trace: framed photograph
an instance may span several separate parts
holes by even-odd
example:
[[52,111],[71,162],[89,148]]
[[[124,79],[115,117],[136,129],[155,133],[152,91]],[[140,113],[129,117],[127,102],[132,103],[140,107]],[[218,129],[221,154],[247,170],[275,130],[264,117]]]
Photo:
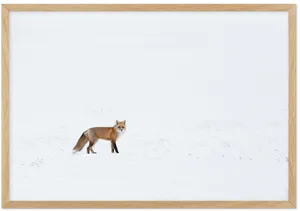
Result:
[[289,4],[257,5],[164,5],[160,4],[138,5],[31,5],[10,4],[2,6],[2,208],[296,208],[296,138],[295,134],[296,114],[296,6]]

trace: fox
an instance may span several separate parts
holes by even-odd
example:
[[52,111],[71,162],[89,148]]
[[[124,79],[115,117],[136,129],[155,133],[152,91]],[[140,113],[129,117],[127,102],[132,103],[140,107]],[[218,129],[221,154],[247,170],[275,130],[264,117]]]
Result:
[[97,153],[93,150],[93,148],[99,139],[105,140],[111,142],[111,153],[115,153],[113,152],[119,153],[119,151],[116,142],[119,137],[126,131],[126,120],[122,121],[115,120],[117,121],[113,127],[96,127],[90,128],[83,132],[73,149],[73,153],[75,153],[81,151],[85,145],[89,142],[89,144],[87,148],[87,154],[91,154],[89,153],[95,154]]

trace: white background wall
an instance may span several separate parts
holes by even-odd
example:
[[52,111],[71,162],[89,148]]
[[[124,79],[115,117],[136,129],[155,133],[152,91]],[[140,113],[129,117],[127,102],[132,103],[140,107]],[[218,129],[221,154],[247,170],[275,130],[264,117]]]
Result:
[[[249,12],[245,13],[212,12],[206,13],[177,12],[117,13],[112,12],[100,13],[44,13],[12,12],[10,33],[11,73],[10,106],[11,197],[15,200],[47,200],[102,199],[152,200],[156,199],[231,200],[287,200],[287,174],[284,170],[287,166],[287,157],[288,47],[288,17],[286,12],[278,13]],[[114,124],[115,119],[127,119],[128,130],[118,143],[123,156],[114,162],[108,146],[98,143],[95,147],[99,154],[94,162],[106,160],[106,164],[99,170],[84,157],[76,161],[70,152],[79,135],[89,127]],[[115,182],[108,187],[100,183],[106,180],[101,172],[111,172],[109,166],[124,166],[128,161],[131,165],[127,177],[117,177]],[[145,165],[150,172],[160,172],[164,177],[156,178],[151,173],[136,177],[136,171]],[[158,164],[164,163],[163,168],[171,167],[175,162],[168,159],[174,155],[177,168],[182,169],[189,165],[188,170],[175,173],[170,169],[159,169]],[[85,184],[80,192],[69,191],[68,184]],[[131,183],[131,194],[124,188],[108,195],[108,191],[123,187]],[[83,171],[77,168],[80,162],[87,167],[87,173],[74,178]],[[145,196],[137,189],[145,181],[152,185],[143,188]],[[259,180],[254,176],[265,169],[264,165],[270,166]],[[55,192],[59,188],[61,195],[48,196],[44,193]],[[89,184],[82,181],[88,175],[94,175]],[[36,169],[53,172],[38,175]],[[97,194],[90,191],[90,185],[101,192]],[[213,182],[207,188],[201,181]],[[27,193],[24,183],[30,188],[31,194]],[[206,164],[218,169],[218,174],[211,167],[207,168]],[[159,193],[153,186],[162,187]],[[43,185],[46,179],[51,187]],[[185,192],[182,186],[188,187],[189,191]],[[40,162],[38,168],[33,162]],[[238,175],[249,171],[254,173]]]

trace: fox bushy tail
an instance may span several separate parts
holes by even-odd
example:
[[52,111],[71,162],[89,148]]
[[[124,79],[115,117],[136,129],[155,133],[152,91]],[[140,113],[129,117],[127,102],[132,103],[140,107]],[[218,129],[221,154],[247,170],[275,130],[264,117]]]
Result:
[[84,133],[83,132],[77,143],[74,147],[73,150],[73,152],[81,151],[86,143],[88,142],[88,138],[86,137]]

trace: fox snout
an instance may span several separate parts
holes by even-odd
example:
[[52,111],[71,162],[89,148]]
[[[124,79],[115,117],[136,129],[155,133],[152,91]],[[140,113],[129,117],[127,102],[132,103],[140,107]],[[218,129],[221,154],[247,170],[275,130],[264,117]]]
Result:
[[118,131],[122,132],[126,130],[125,128],[120,127],[119,126]]

